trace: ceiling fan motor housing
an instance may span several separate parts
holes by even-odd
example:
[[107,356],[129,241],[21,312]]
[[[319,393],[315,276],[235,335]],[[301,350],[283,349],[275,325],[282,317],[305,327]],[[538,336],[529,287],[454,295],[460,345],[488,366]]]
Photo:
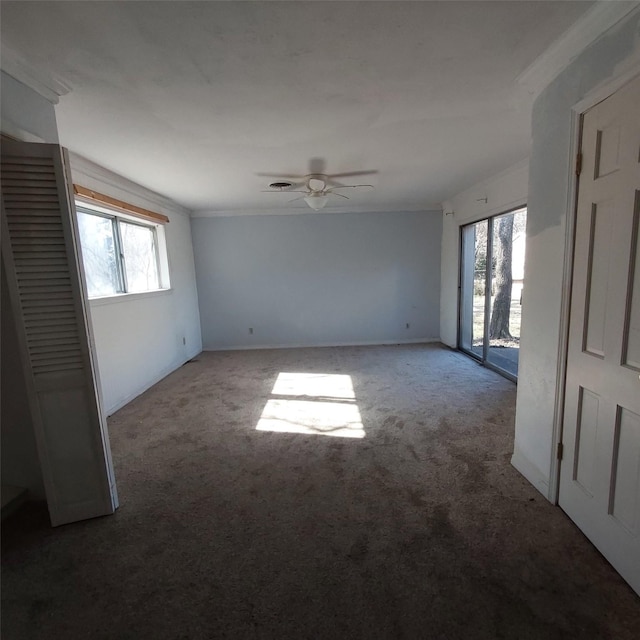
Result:
[[327,180],[325,175],[321,174],[309,174],[307,177],[307,186],[311,192],[323,192],[327,185]]

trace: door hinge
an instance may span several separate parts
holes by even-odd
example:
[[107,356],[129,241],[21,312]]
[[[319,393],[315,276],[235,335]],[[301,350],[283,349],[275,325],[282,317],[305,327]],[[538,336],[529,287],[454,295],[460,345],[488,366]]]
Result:
[[563,448],[564,450],[563,443],[561,442],[559,442],[557,446],[557,458],[558,460],[562,460],[563,458]]
[[578,152],[577,156],[576,157],[576,174],[578,177],[581,173],[582,165],[582,152]]

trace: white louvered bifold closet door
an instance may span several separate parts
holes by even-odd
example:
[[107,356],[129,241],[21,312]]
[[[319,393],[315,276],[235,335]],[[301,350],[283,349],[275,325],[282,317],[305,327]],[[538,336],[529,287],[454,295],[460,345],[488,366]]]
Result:
[[105,417],[102,410],[99,383],[89,322],[83,269],[65,151],[57,145],[3,141],[1,153],[2,221],[2,256],[8,280],[12,309],[17,327],[38,450],[51,520],[53,526],[112,513],[118,505]]

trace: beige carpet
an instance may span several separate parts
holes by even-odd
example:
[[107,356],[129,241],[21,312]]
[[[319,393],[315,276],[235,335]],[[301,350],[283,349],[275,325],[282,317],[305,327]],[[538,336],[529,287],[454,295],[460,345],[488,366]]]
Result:
[[510,465],[514,424],[515,385],[463,356],[438,346],[340,348],[204,353],[111,417],[109,422],[121,507],[115,516],[50,530],[42,509],[31,506],[17,513],[3,528],[2,628],[4,640],[31,638],[197,639],[214,638],[299,639],[468,639],[638,638],[640,600],[558,508],[545,501]]

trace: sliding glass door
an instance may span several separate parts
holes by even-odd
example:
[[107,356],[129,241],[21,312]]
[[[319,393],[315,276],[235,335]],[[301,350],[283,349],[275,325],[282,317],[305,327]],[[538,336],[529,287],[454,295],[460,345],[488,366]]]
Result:
[[462,271],[461,286],[462,295],[461,304],[461,316],[460,347],[482,358],[484,353],[486,307],[485,299],[486,279],[487,236],[488,221],[484,220],[476,224],[466,226],[462,228],[462,259],[464,266]]
[[516,379],[518,370],[521,308],[524,272],[526,207],[461,227],[461,250],[459,344],[460,349],[512,378]]

